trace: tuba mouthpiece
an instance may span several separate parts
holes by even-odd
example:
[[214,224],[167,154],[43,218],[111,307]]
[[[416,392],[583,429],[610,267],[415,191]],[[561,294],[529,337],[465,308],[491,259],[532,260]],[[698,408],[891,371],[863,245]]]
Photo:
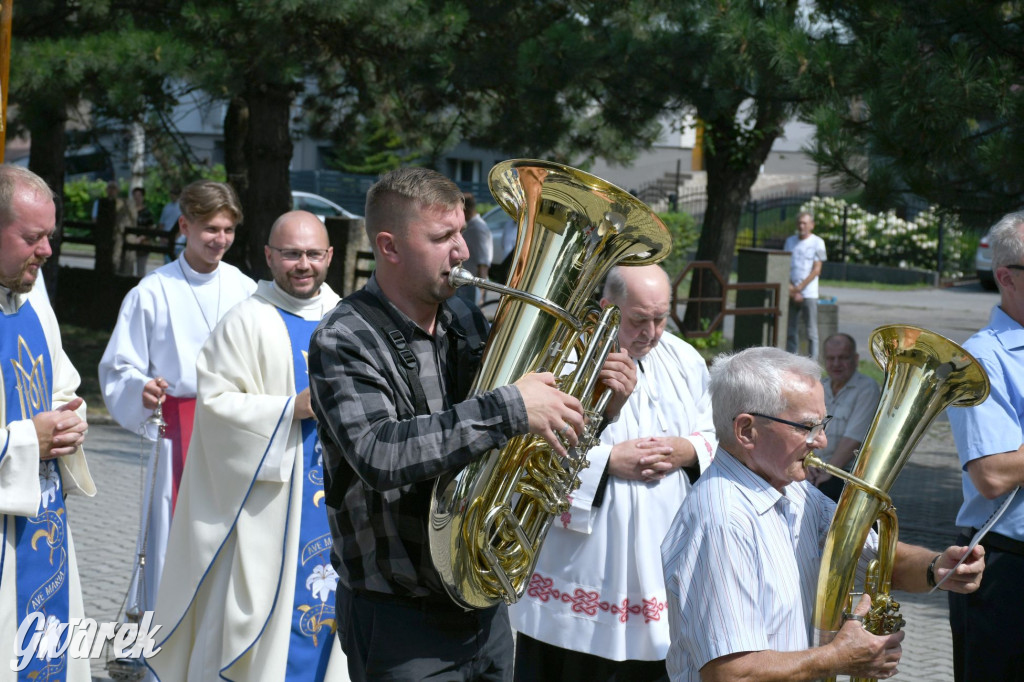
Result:
[[449,276],[449,285],[457,289],[460,286],[468,284],[472,284],[475,278],[468,270],[460,266],[456,266],[451,269]]

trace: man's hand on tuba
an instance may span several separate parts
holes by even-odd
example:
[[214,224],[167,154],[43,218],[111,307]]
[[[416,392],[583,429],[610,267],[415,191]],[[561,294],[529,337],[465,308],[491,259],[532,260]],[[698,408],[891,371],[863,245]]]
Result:
[[870,609],[871,600],[869,595],[863,594],[854,609],[852,618],[845,622],[833,640],[826,646],[833,648],[837,659],[834,673],[878,679],[886,679],[895,675],[902,653],[902,643],[906,632],[902,630],[886,635],[874,635],[864,628],[863,619]]
[[529,431],[545,440],[559,456],[565,457],[568,453],[563,441],[570,446],[576,446],[584,429],[584,415],[580,401],[556,388],[555,376],[550,372],[526,374],[513,384],[518,388],[525,404],[529,420]]
[[608,354],[599,374],[599,384],[604,388],[611,390],[612,394],[603,415],[606,421],[614,421],[636,386],[637,380],[636,366],[626,351],[616,351]]

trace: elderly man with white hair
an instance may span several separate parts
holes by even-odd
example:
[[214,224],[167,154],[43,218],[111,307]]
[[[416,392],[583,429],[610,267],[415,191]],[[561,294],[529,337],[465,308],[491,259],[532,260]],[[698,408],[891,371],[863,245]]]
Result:
[[[668,591],[671,643],[666,665],[672,680],[811,680],[843,674],[884,679],[897,673],[904,631],[886,635],[871,635],[855,618],[845,622],[830,642],[812,647],[811,620],[823,548],[836,504],[807,481],[803,458],[826,445],[826,413],[818,363],[775,348],[757,348],[718,358],[711,369],[712,406],[719,447],[714,460],[684,502],[661,549]],[[978,547],[954,570],[968,548],[952,546],[940,553],[899,542],[895,555],[891,582],[896,589],[921,592],[948,576],[941,589],[965,593],[977,591],[985,564],[983,548]],[[860,559],[859,574],[877,554],[877,535],[871,531]],[[863,594],[853,613],[862,616],[870,606],[870,598]]]
[[587,454],[592,465],[581,473],[582,487],[572,495],[570,511],[554,521],[523,599],[509,613],[517,634],[516,680],[663,680],[669,639],[664,579],[659,562],[661,544],[673,515],[691,488],[689,476],[709,466],[715,447],[706,362],[690,345],[665,331],[670,309],[670,283],[664,269],[656,266],[616,267],[609,273],[601,305],[617,304],[623,315],[617,339],[638,366],[637,385],[616,421],[605,428],[599,444]]

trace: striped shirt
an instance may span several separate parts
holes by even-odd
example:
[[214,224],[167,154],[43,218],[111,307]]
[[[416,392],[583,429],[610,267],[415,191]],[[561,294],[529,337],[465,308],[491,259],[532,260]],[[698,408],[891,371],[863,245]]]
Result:
[[478,310],[454,298],[440,306],[433,335],[429,335],[388,302],[373,277],[365,288],[387,306],[418,362],[420,379],[431,414],[416,416],[412,389],[397,366],[385,337],[344,300],[319,325],[312,338],[308,357],[311,397],[324,454],[325,487],[340,498],[339,506],[329,506],[328,512],[334,543],[332,561],[342,584],[353,590],[366,590],[410,597],[446,594],[430,558],[427,531],[428,513],[434,479],[444,472],[460,468],[529,429],[526,408],[516,387],[506,386],[465,399],[453,394],[456,370],[476,372],[479,353],[467,352],[457,359],[453,345],[456,332],[465,336],[464,348],[481,349],[486,335],[486,321]]
[[[720,447],[713,461],[686,498],[661,548],[668,595],[671,641],[666,663],[672,680],[700,680],[700,669],[711,660],[734,653],[766,650],[795,651],[810,649],[813,612],[822,550],[836,505],[806,481],[788,484],[784,495]],[[877,554],[877,537],[872,530],[860,560],[856,585],[862,585],[866,563]]]

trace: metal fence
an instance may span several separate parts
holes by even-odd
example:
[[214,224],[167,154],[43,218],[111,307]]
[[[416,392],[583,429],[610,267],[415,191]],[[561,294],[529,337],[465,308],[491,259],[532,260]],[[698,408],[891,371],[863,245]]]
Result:
[[[737,248],[782,248],[787,237],[795,232],[797,215],[801,206],[815,196],[806,192],[782,190],[771,192],[761,192],[744,204],[736,241]],[[319,194],[358,214],[363,214],[366,194],[378,176],[354,174],[331,170],[291,171],[291,189]],[[676,192],[662,180],[641,185],[636,191],[636,195],[655,209],[684,212],[692,216],[697,226],[702,225],[707,208],[706,187],[685,187]],[[943,242],[949,238],[940,228],[939,246],[928,268],[938,271],[957,270],[972,274],[974,252],[981,234],[967,229],[957,236],[961,242],[956,250],[961,256],[961,263],[943,263]],[[828,245],[830,262],[848,263],[849,232],[845,219],[838,234],[821,234]],[[474,194],[479,203],[489,204],[493,201],[486,182],[457,182],[461,189]],[[912,219],[924,204],[908,209],[906,218]]]
[[[736,241],[737,248],[783,248],[786,238],[796,232],[796,217],[803,205],[815,196],[800,192],[782,191],[776,193],[764,194],[747,202],[742,213]],[[974,272],[974,257],[981,233],[970,228],[954,231],[946,229],[946,222],[939,224],[937,245],[933,252],[918,259],[920,267],[941,273],[960,272],[970,275]],[[826,241],[830,262],[855,263],[851,255],[851,232],[846,212],[838,228],[832,232],[816,231]],[[707,205],[706,193],[703,188],[694,188],[693,191],[683,193],[677,201],[678,210],[689,213],[698,225],[702,225]],[[905,219],[912,220],[928,206],[921,204],[905,211]],[[947,262],[943,254],[959,253],[959,262]],[[858,263],[864,265],[887,265],[883,263]]]

